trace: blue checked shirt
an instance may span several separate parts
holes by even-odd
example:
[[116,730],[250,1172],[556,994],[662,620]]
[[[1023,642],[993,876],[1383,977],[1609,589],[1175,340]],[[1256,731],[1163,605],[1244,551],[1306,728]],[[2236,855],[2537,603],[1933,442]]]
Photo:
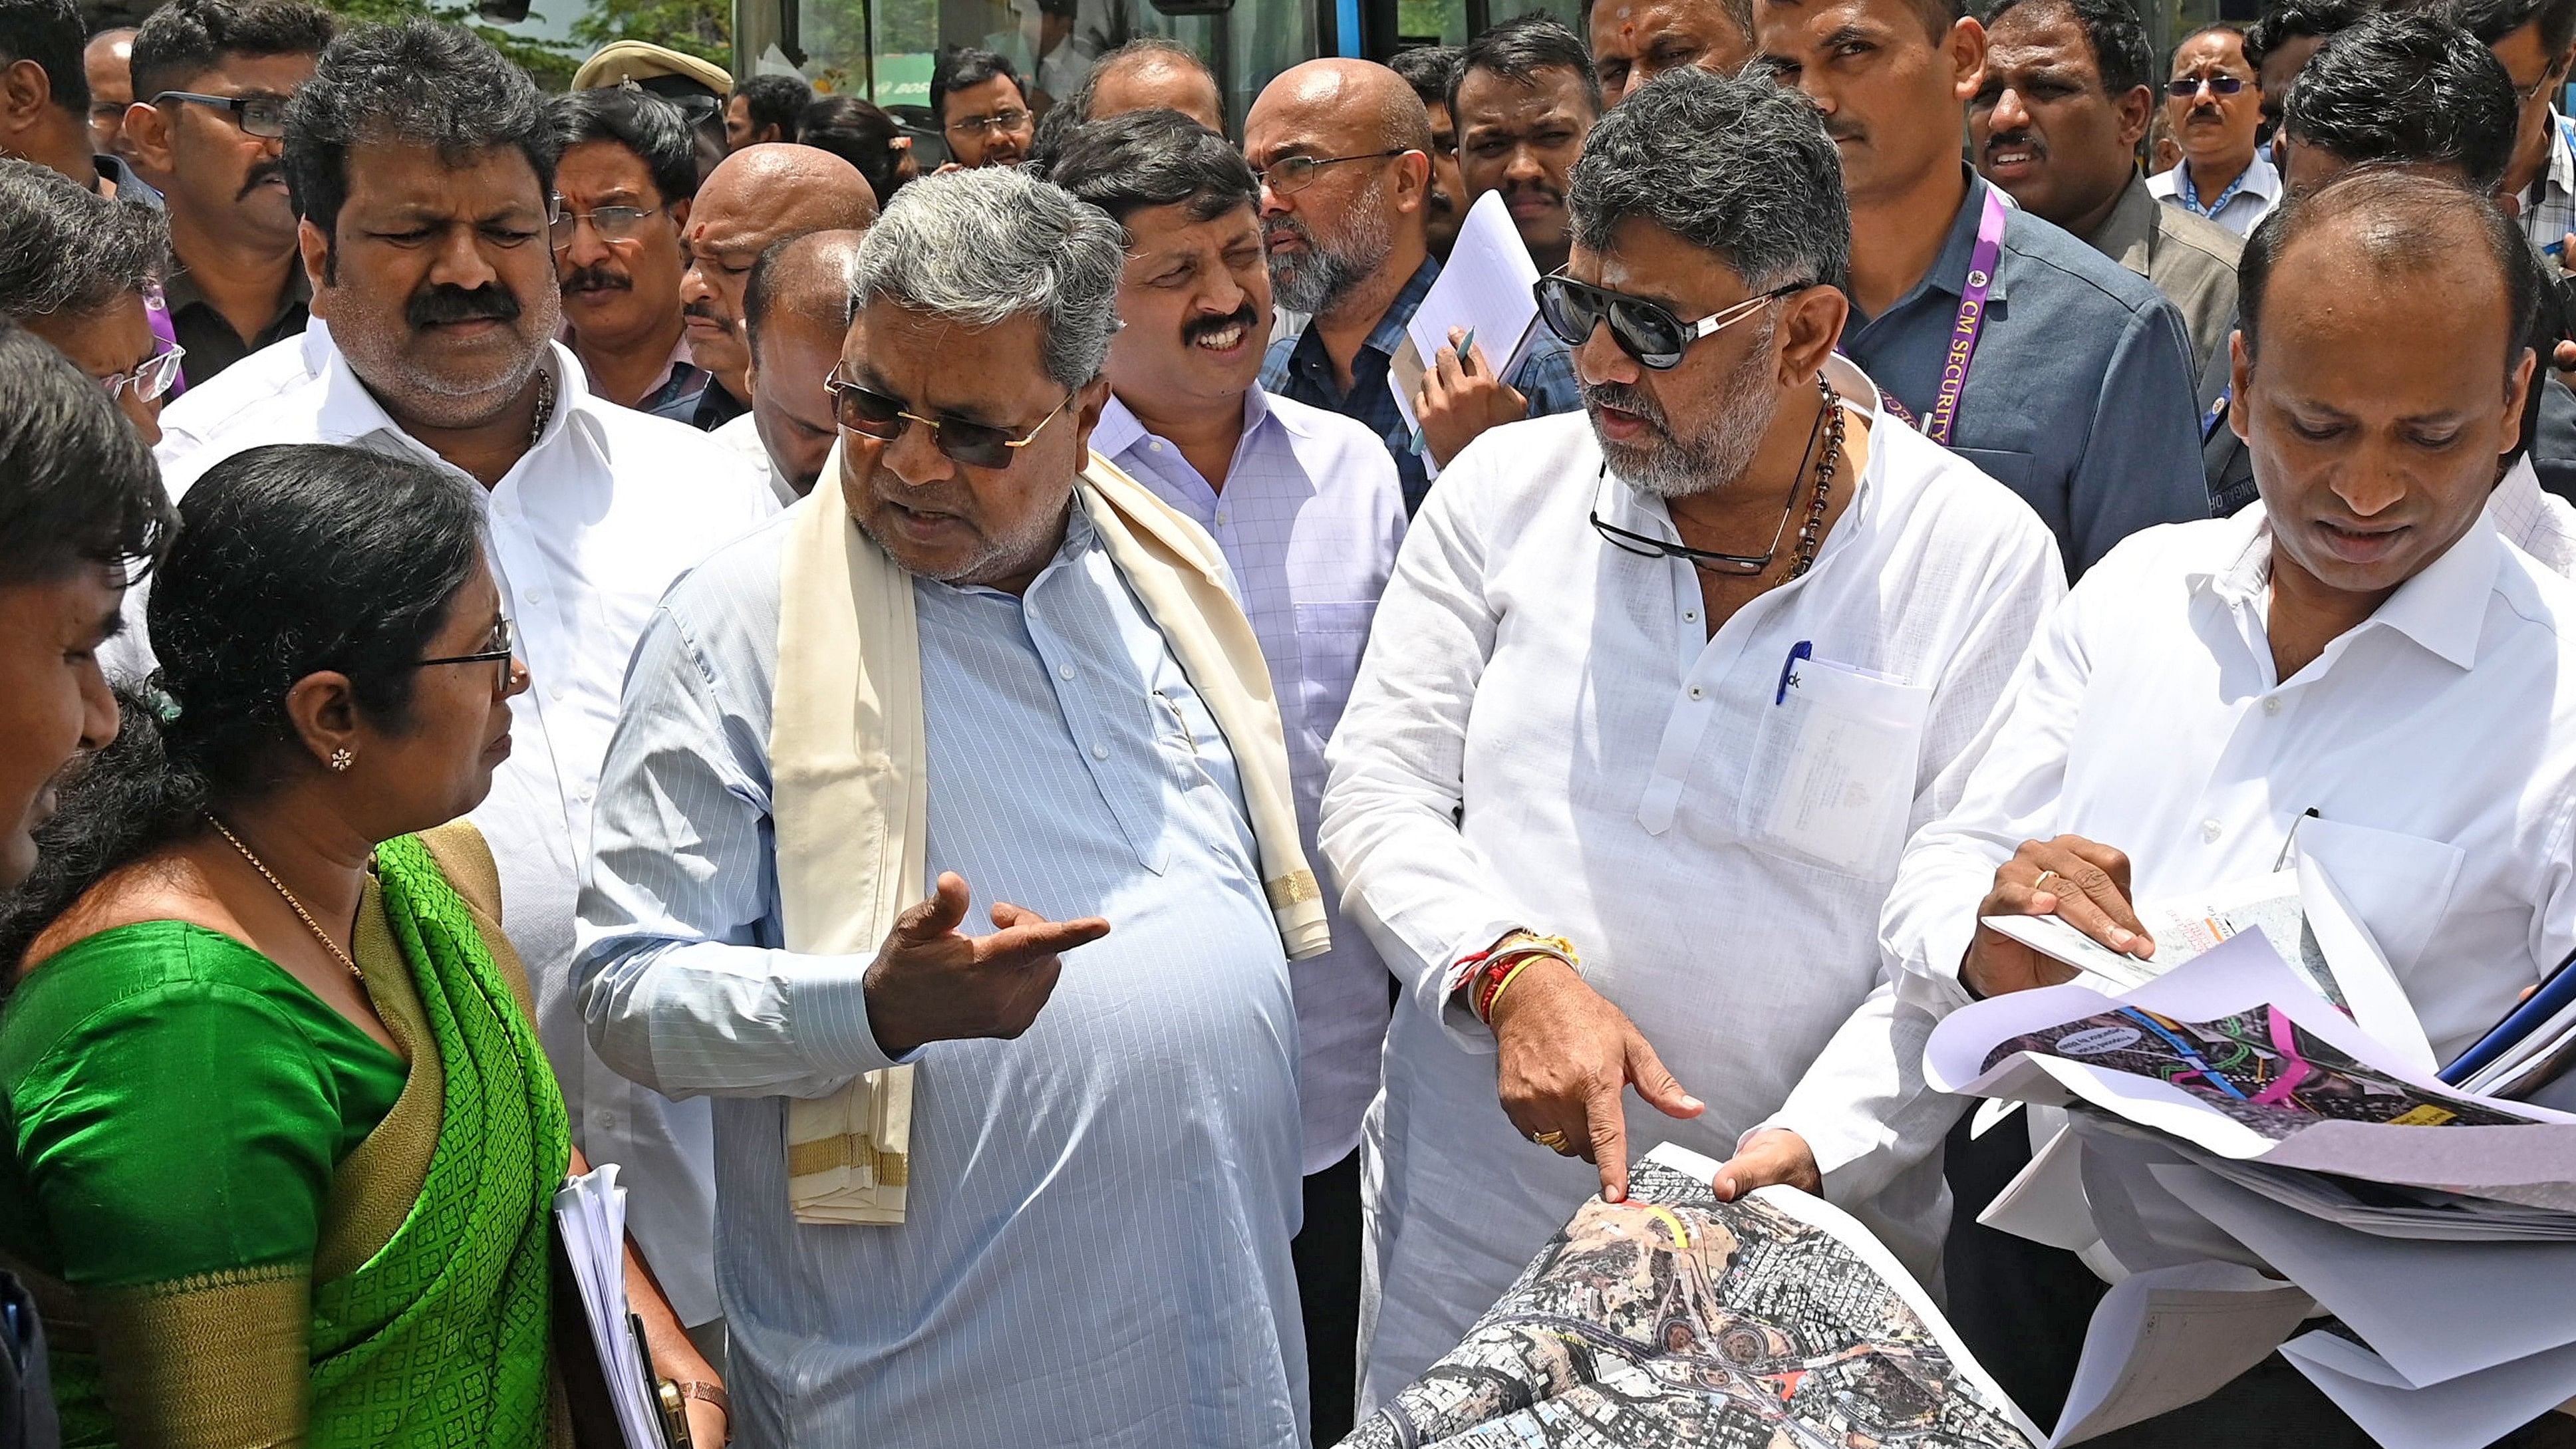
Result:
[[[1267,392],[1355,419],[1379,436],[1395,461],[1408,515],[1418,509],[1431,484],[1423,460],[1412,448],[1412,431],[1386,382],[1390,361],[1405,339],[1407,326],[1441,270],[1437,260],[1426,259],[1384,314],[1354,357],[1352,387],[1346,395],[1337,388],[1333,364],[1316,329],[1311,325],[1297,337],[1280,339],[1269,347],[1260,380]],[[1528,355],[1506,381],[1526,398],[1530,418],[1573,412],[1581,406],[1569,351],[1541,322]]]

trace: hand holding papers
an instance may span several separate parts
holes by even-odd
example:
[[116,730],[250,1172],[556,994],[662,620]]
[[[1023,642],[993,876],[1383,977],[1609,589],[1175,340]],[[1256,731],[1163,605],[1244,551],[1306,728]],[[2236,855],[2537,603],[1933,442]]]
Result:
[[1955,1449],[2029,1449],[2039,1435],[1967,1353],[1929,1298],[1866,1229],[1822,1200],[1781,1187],[1765,1188],[1736,1203],[1719,1203],[1708,1186],[1718,1163],[1666,1144],[1633,1166],[1630,1201],[1587,1203],[1457,1348],[1344,1440],[1346,1449],[1579,1449],[1682,1444],[1923,1444]]
[[[1515,372],[1535,335],[1538,313],[1533,290],[1539,275],[1498,191],[1477,199],[1463,222],[1451,255],[1407,325],[1407,340],[1390,361],[1388,384],[1404,417],[1426,439],[1428,470],[1432,474],[1483,428],[1521,417],[1519,410],[1502,417],[1500,393],[1519,397],[1501,382]],[[1470,396],[1447,388],[1442,398],[1461,404],[1434,437],[1436,420],[1424,417],[1416,401],[1444,351],[1500,360],[1497,365],[1477,365],[1458,376],[1479,383]],[[1453,331],[1479,340],[1469,349],[1455,347]]]
[[[672,1444],[668,1423],[658,1411],[657,1384],[645,1354],[640,1327],[628,1309],[624,1278],[625,1191],[617,1185],[618,1166],[606,1163],[586,1175],[569,1179],[555,1197],[555,1229],[560,1252],[556,1290],[577,1298],[579,1319],[587,1325],[586,1353],[568,1347],[565,1353],[567,1392],[576,1421],[578,1441],[587,1449],[618,1441],[627,1449],[665,1449]],[[567,1305],[559,1305],[559,1322],[570,1322]],[[608,1409],[601,1414],[598,1401],[603,1391]],[[589,1420],[592,1413],[614,1425]]]

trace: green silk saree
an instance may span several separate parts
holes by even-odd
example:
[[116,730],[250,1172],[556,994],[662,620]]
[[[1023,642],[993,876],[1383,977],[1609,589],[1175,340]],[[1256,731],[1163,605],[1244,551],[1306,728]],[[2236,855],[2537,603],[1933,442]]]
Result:
[[531,1025],[524,979],[497,928],[497,887],[487,849],[467,827],[381,846],[354,942],[369,995],[406,1064],[241,943],[183,922],[142,922],[85,939],[29,972],[0,1022],[0,1083],[11,1117],[0,1181],[0,1257],[35,1284],[54,1340],[67,1443],[145,1445],[467,1445],[530,1449],[562,1439],[551,1387],[548,1262],[552,1197],[568,1165],[566,1112]]

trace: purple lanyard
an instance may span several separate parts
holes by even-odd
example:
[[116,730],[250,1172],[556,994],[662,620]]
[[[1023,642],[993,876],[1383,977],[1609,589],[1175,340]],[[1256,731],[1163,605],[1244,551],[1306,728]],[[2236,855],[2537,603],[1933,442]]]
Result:
[[[149,329],[161,345],[159,351],[164,353],[178,347],[174,326],[160,282],[154,281],[146,284],[143,295]],[[183,375],[173,378],[165,396],[174,397],[185,390],[186,383]]]
[[[2000,255],[2000,245],[2009,210],[2000,190],[1989,187],[1933,407],[1917,426],[1933,443],[1948,446],[1959,401],[1982,328],[1987,300]],[[1916,419],[1883,387],[1881,398],[1904,421],[1916,424]]]

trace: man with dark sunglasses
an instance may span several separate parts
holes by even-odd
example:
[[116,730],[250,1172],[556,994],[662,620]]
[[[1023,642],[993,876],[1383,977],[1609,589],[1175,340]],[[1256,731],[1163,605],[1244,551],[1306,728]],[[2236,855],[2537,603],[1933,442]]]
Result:
[[2017,492],[2052,529],[2071,573],[2079,574],[2121,539],[2149,525],[2207,517],[2208,498],[2197,461],[2189,338],[2178,312],[2150,283],[2061,229],[2019,208],[1962,162],[1963,105],[1979,91],[1985,71],[1987,32],[1953,0],[1756,0],[1762,64],[1818,104],[1839,153],[1852,230],[1850,273],[1840,282],[1853,307],[1841,346],[1918,429]]
[[1518,425],[1470,446],[1416,518],[1332,754],[1321,837],[1348,905],[1403,983],[1369,1135],[1374,1303],[1362,1401],[1382,1400],[1451,1348],[1586,1197],[1622,1195],[1630,1158],[1666,1138],[1721,1161],[1720,1196],[1790,1182],[1847,1206],[1928,1278],[1947,1210],[1936,1145],[1955,1108],[1926,1098],[1915,1070],[1930,1021],[1895,998],[1875,943],[1879,908],[1907,832],[1943,806],[1942,770],[1968,746],[2065,581],[2049,531],[2011,492],[1891,418],[1868,377],[1832,350],[1850,309],[1840,290],[1851,234],[1832,141],[1815,107],[1769,83],[1680,66],[1638,87],[1597,124],[1571,177],[1572,260],[1539,287],[1546,324],[1570,344],[1586,413]]
[[2246,55],[2244,30],[2233,22],[2214,22],[2190,34],[2174,49],[2164,106],[2184,157],[2182,164],[2148,181],[2157,198],[2209,220],[2242,238],[2279,201],[2282,181],[2271,159],[2258,148],[2263,96]]
[[187,354],[183,369],[188,384],[203,383],[255,351],[304,331],[312,293],[297,249],[296,222],[281,159],[287,100],[309,79],[336,26],[331,13],[301,0],[173,0],[150,15],[134,41],[132,68],[138,101],[125,115],[125,144],[139,173],[162,193],[170,221],[173,265],[164,283],[171,327]]

